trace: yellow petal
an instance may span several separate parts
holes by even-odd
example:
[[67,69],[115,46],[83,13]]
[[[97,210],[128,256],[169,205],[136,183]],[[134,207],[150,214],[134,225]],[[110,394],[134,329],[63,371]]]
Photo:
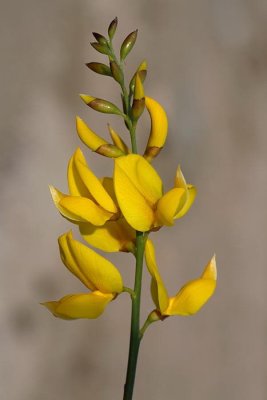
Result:
[[150,230],[154,222],[154,210],[156,202],[158,201],[162,194],[162,183],[160,178],[156,172],[144,158],[140,156],[132,154],[115,160],[114,179],[114,184],[116,196],[121,210],[128,223],[135,229],[141,231],[146,231]]
[[181,315],[185,316],[192,315],[198,312],[204,305],[212,295],[216,287],[216,281],[209,279],[197,279],[186,284],[179,292],[176,296],[170,299],[170,303],[168,308],[165,312],[165,315]]
[[180,209],[180,208],[184,203],[184,196],[187,194],[183,188],[174,188],[167,192],[159,201],[157,205],[156,214],[157,222],[155,223],[159,226],[164,225],[168,226],[173,225],[175,216]]
[[81,178],[75,164],[74,159],[74,154],[70,159],[68,166],[68,173],[67,171],[68,181],[69,191],[71,196],[79,196],[88,198],[92,200],[93,200],[93,198],[82,179]]
[[164,145],[166,140],[168,128],[168,121],[166,113],[162,106],[158,102],[151,98],[146,96],[145,99],[145,104],[150,116],[151,122],[151,127],[150,134],[147,145],[145,153],[145,159],[152,160],[153,156],[151,152],[153,148],[161,149]]
[[194,202],[194,201],[196,197],[197,191],[195,186],[187,184],[187,197],[186,201],[184,205],[178,212],[175,216],[174,219],[177,219],[183,217],[189,210]]
[[104,294],[98,291],[94,291],[96,292],[85,294],[76,294],[68,295],[62,298],[58,301],[54,301],[46,302],[42,303],[53,315],[59,318],[68,320],[81,318],[94,319],[100,316],[103,312],[108,303],[113,299],[113,295],[109,294]]
[[102,138],[95,133],[81,118],[77,116],[76,119],[76,127],[79,137],[83,143],[89,147],[92,151],[96,151],[100,146],[107,144],[107,142]]
[[123,153],[128,154],[130,152],[128,147],[122,139],[114,130],[109,124],[108,126],[109,132],[113,142],[115,146],[117,146]]
[[217,274],[216,259],[215,254],[205,268],[201,276],[202,279],[212,279],[216,281],[217,279]]
[[123,170],[128,179],[131,183],[140,193],[146,200],[149,204],[153,205],[161,198],[162,194],[162,183],[161,179],[155,170],[142,156],[135,154],[131,154],[115,160],[115,166]]
[[216,266],[215,255],[205,268],[201,277],[201,278],[191,281],[182,287],[175,297],[171,298],[168,309],[165,311],[165,315],[192,315],[198,312],[213,294],[215,290],[216,286],[217,272]]
[[80,224],[80,232],[84,239],[91,245],[97,248],[107,252],[116,252],[118,251],[133,252],[135,247],[135,230],[128,224],[124,218],[121,218],[115,221],[108,221],[101,227],[96,227],[91,224]]
[[187,186],[186,181],[180,167],[180,165],[179,164],[176,172],[175,181],[175,187],[180,188],[188,189],[187,188]]
[[142,82],[140,78],[139,73],[136,73],[135,84],[134,95],[134,99],[136,100],[140,100],[145,97],[144,88]]
[[70,220],[77,222],[89,222],[97,226],[102,226],[108,219],[112,218],[113,214],[106,211],[91,200],[83,197],[69,196],[66,195],[65,197],[61,199],[57,206],[58,209],[63,216]]
[[97,289],[103,293],[121,293],[123,286],[122,277],[117,269],[110,261],[96,253],[96,252],[79,242],[73,239],[70,231],[66,234],[62,235],[59,239],[60,252],[62,260],[66,267],[84,283],[88,281],[87,287]]
[[86,187],[95,201],[97,203],[106,210],[112,213],[117,213],[118,209],[112,199],[106,191],[100,181],[93,173],[88,166],[81,150],[78,148],[74,154],[73,161],[79,175],[80,179]]
[[169,300],[167,292],[161,277],[159,273],[155,257],[155,252],[154,247],[152,241],[148,239],[146,242],[145,250],[145,254],[146,264],[149,271],[152,277],[151,286],[151,292],[152,298],[156,306],[163,314],[168,306]]

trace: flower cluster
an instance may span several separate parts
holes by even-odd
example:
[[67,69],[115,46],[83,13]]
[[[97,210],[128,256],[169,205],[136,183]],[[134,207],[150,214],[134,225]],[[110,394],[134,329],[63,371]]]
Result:
[[[111,77],[119,84],[122,90],[123,105],[122,110],[111,102],[88,95],[82,94],[81,98],[89,107],[99,112],[117,115],[123,119],[130,133],[131,147],[110,125],[108,128],[111,140],[104,138],[96,133],[78,116],[76,120],[77,133],[82,142],[93,152],[111,158],[114,165],[113,173],[101,178],[97,177],[89,166],[81,149],[77,148],[69,160],[67,174],[69,193],[63,193],[55,187],[49,186],[55,206],[63,217],[78,227],[81,236],[91,247],[74,239],[71,231],[59,237],[59,248],[62,261],[69,271],[83,283],[89,292],[68,295],[56,301],[49,301],[42,304],[56,316],[64,319],[97,318],[102,314],[108,304],[124,291],[131,293],[134,300],[136,293],[134,289],[125,288],[119,269],[90,247],[108,252],[130,252],[137,258],[138,249],[137,234],[141,234],[144,241],[144,254],[148,271],[151,276],[151,293],[156,309],[151,312],[148,321],[163,319],[172,315],[192,315],[199,311],[214,292],[216,285],[216,269],[215,256],[211,260],[200,277],[185,284],[174,297],[169,297],[156,263],[154,245],[148,237],[151,231],[157,231],[163,226],[171,226],[188,212],[194,201],[196,194],[196,187],[187,183],[179,165],[174,177],[174,187],[164,192],[161,178],[151,163],[165,145],[168,128],[168,122],[166,113],[162,106],[154,99],[145,95],[143,85],[147,71],[147,62],[142,62],[134,74],[127,90],[125,84],[123,70],[123,62],[135,43],[137,31],[132,32],[122,43],[119,62],[116,57],[111,43],[118,23],[115,19],[109,26],[109,40],[100,34],[94,33],[97,42],[91,43],[97,51],[108,56],[110,65],[95,62],[86,64],[94,72]],[[135,134],[136,125],[144,110],[147,110],[151,126],[146,147],[141,155],[137,153]]]

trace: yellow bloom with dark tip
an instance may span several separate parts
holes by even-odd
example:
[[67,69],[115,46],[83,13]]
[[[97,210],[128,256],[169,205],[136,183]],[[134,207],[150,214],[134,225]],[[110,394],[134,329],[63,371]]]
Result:
[[214,293],[216,287],[217,273],[215,255],[210,261],[205,268],[202,274],[199,278],[190,281],[183,286],[174,297],[169,297],[166,289],[159,272],[158,269],[155,256],[155,252],[153,244],[151,240],[146,240],[145,257],[147,266],[152,278],[151,283],[151,295],[158,312],[163,317],[174,315],[188,316],[197,313]]
[[119,209],[100,181],[93,173],[87,164],[84,156],[81,150],[78,148],[70,159],[68,169],[68,175],[69,195],[64,194],[51,185],[50,187],[51,195],[56,206],[62,215],[71,221],[77,223],[89,222],[96,226],[100,226],[104,225],[106,221],[118,218]]
[[163,191],[163,185],[161,179],[154,168],[141,156],[136,154],[132,154],[115,159],[114,178],[114,187],[118,203],[122,213],[128,223],[135,229],[143,232],[160,227],[164,225],[170,226],[174,224],[174,220],[179,217],[184,213],[188,211],[195,197],[188,194],[190,185],[183,184],[179,182],[175,184],[175,187],[164,194]]
[[61,259],[70,272],[78,278],[91,292],[87,293],[70,294],[57,301],[48,301],[41,304],[47,308],[57,317],[65,319],[70,319],[87,318],[91,319],[99,317],[103,312],[108,303],[114,299],[123,289],[123,282],[120,273],[112,263],[91,249],[79,242],[73,239],[71,231],[59,237],[59,244]]

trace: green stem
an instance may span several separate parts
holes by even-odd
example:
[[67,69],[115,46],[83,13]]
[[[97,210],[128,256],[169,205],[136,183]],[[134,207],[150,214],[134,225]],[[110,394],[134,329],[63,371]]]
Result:
[[126,380],[124,388],[124,395],[123,400],[132,400],[133,390],[134,386],[137,363],[139,349],[140,343],[142,337],[139,332],[140,326],[140,315],[141,293],[142,278],[143,260],[145,243],[146,239],[146,235],[141,232],[136,231],[136,264],[135,283],[134,288],[135,296],[132,300],[131,332],[127,371]]

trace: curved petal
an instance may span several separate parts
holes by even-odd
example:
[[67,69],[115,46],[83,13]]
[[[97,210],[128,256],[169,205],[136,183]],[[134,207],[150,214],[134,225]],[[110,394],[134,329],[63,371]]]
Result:
[[116,252],[120,251],[129,252],[133,252],[135,247],[135,230],[128,224],[124,218],[122,218],[115,221],[108,221],[101,227],[96,227],[91,224],[79,224],[80,232],[84,239],[91,245],[97,248],[107,252]]
[[153,149],[158,149],[158,153],[164,145],[166,140],[168,128],[168,121],[166,113],[162,106],[158,102],[151,98],[146,96],[145,99],[145,104],[150,116],[151,122],[151,127],[150,134],[144,156],[150,161],[153,157]]
[[212,295],[216,287],[216,281],[209,279],[198,279],[188,283],[180,290],[176,296],[170,299],[170,303],[168,308],[165,312],[165,315],[180,315],[185,316],[192,315],[198,312],[204,305]]
[[76,119],[76,127],[78,135],[82,142],[89,147],[92,151],[96,151],[100,146],[107,144],[107,143],[104,139],[99,136],[92,130],[87,125],[81,118],[77,116]]
[[97,318],[104,312],[105,308],[109,302],[113,299],[113,295],[109,294],[104,294],[98,291],[94,291],[96,292],[85,294],[76,294],[68,295],[64,297],[57,301],[52,301],[41,303],[43,305],[55,316],[59,318],[68,320],[84,318],[91,319]]
[[106,210],[112,213],[117,213],[118,209],[112,199],[106,191],[100,181],[93,173],[88,166],[81,150],[78,148],[74,154],[73,159],[76,168],[79,175],[80,180],[82,181],[84,185],[92,196],[96,203],[97,203]]
[[176,296],[170,299],[169,308],[165,311],[165,315],[184,315],[182,316],[192,315],[198,312],[213,294],[216,288],[217,272],[215,256],[214,256],[207,265],[204,270],[200,278],[189,282],[180,289]]
[[146,264],[149,271],[152,277],[151,286],[151,292],[152,298],[156,306],[163,314],[168,306],[169,300],[167,292],[161,277],[159,273],[155,257],[155,252],[154,247],[152,241],[148,239],[145,246],[145,254]]
[[93,198],[90,193],[80,176],[75,165],[74,160],[74,154],[70,159],[68,164],[68,168],[67,175],[69,191],[71,196],[79,196],[88,198],[92,200],[93,200]]
[[64,196],[56,205],[61,214],[68,219],[78,222],[89,222],[97,226],[102,226],[108,219],[112,218],[113,214],[105,210],[96,204],[91,200],[87,198],[74,196]]
[[79,242],[73,239],[70,231],[67,234],[63,235],[59,238],[59,242],[62,261],[70,271],[80,279],[80,276],[84,277],[83,282],[85,282],[85,278],[90,284],[86,286],[90,288],[93,287],[104,293],[120,293],[123,288],[122,278],[118,270],[110,261],[96,253],[96,252]]
[[186,201],[184,205],[180,210],[175,216],[174,219],[177,219],[182,217],[188,212],[195,200],[197,192],[196,187],[192,185],[187,185],[187,197]]
[[164,195],[159,201],[157,205],[156,214],[156,223],[158,226],[165,225],[169,226],[173,225],[175,216],[180,208],[184,203],[184,198],[186,194],[185,189],[181,188],[173,188]]

